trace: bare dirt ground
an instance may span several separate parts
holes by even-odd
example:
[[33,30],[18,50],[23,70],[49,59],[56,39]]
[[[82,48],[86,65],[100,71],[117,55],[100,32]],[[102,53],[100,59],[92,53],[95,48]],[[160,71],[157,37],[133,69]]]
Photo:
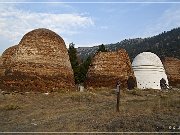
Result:
[[114,91],[109,89],[97,89],[84,92],[67,92],[63,91],[59,92],[45,93],[31,92],[27,93],[13,93],[5,94],[3,91],[0,95],[0,131],[3,132],[75,132],[143,132],[180,132],[180,89],[170,90],[171,91],[149,90],[135,90],[129,91],[125,90],[121,91],[120,108],[120,112],[116,112],[116,96]]

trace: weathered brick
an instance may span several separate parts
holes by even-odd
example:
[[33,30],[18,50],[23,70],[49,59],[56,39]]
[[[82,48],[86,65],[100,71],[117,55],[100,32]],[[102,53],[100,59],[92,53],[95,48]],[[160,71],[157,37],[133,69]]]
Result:
[[118,80],[121,82],[121,87],[127,87],[127,81],[130,76],[132,76],[135,80],[134,74],[132,69],[131,64],[129,57],[127,53],[124,49],[121,49],[115,52],[100,52],[95,55],[92,60],[92,63],[88,71],[86,83],[87,88],[88,87],[104,87],[115,88]]
[[166,57],[162,60],[167,76],[169,81],[169,85],[174,86],[180,85],[180,60],[176,58],[170,57]]
[[35,29],[24,36],[18,45],[12,47],[8,49],[3,53],[2,58],[1,72],[0,81],[0,88],[2,89],[24,91],[34,90],[39,91],[55,90],[59,90],[63,88],[68,89],[73,89],[75,84],[74,83],[73,73],[64,41],[59,35],[52,31],[47,29]]

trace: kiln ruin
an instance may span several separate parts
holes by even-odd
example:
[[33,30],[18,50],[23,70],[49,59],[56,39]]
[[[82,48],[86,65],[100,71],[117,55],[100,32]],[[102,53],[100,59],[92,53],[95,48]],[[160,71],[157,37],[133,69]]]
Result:
[[169,81],[169,85],[175,87],[180,87],[180,60],[176,58],[170,57],[166,57],[162,60],[167,76]]
[[127,83],[128,79],[130,76],[135,79],[134,74],[132,69],[131,64],[129,57],[127,53],[124,49],[121,49],[115,52],[99,52],[93,57],[92,62],[90,66],[87,74],[87,78],[85,83],[86,87],[91,87],[96,88],[101,87],[116,88],[116,84],[118,80],[121,82],[121,87],[126,87],[127,89]]
[[134,58],[132,65],[136,79],[137,83],[137,87],[141,89],[161,89],[160,85],[160,81],[163,77],[165,80],[167,85],[168,83],[168,81],[167,76],[164,69],[163,65],[160,59],[156,54],[149,52],[144,52],[142,53],[141,53]]
[[39,28],[41,29],[36,29],[24,35],[24,36],[18,45],[11,47],[4,52],[1,57],[0,74],[0,89],[23,91],[35,90],[37,91],[58,90],[62,88],[74,88],[74,80],[72,68],[69,59],[68,53],[63,39],[59,35],[52,31],[44,28]]

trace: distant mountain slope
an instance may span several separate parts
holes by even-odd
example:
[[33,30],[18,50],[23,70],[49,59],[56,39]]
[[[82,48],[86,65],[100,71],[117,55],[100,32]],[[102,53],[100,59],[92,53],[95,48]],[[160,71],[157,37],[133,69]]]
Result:
[[[152,37],[141,39],[143,38],[130,39],[126,39],[120,42],[112,44],[109,44],[105,45],[108,50],[110,51],[114,51],[120,48],[125,48],[128,53],[130,57],[131,61],[135,58],[135,56],[142,52],[146,51],[150,51],[156,54],[160,57],[172,57],[179,58],[180,60],[180,28],[175,28],[170,31],[164,32],[158,35]],[[77,51],[81,58],[83,59],[88,58],[86,57],[93,54],[97,51],[98,47],[99,46],[96,46],[92,47],[81,47],[77,48]]]

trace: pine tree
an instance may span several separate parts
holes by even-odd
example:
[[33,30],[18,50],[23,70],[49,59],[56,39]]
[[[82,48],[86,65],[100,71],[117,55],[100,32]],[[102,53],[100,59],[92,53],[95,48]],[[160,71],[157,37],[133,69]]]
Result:
[[80,68],[79,73],[79,79],[80,83],[83,83],[85,81],[88,70],[91,63],[91,56],[87,56],[89,57],[81,64],[79,70]]
[[99,50],[98,48],[97,52],[107,52],[106,48],[105,48],[104,44],[100,45],[99,46]]
[[89,66],[91,63],[91,56],[90,56],[81,64],[78,63],[77,52],[76,47],[75,49],[75,45],[74,43],[70,43],[69,46],[68,52],[71,64],[74,74],[75,82],[76,84],[83,83],[84,83],[84,80],[85,82],[87,71],[88,73]]
[[75,44],[74,43],[70,43],[69,46],[68,52],[71,64],[74,74],[75,82],[76,84],[79,83],[79,66],[77,56],[77,51],[75,47],[74,48]]

